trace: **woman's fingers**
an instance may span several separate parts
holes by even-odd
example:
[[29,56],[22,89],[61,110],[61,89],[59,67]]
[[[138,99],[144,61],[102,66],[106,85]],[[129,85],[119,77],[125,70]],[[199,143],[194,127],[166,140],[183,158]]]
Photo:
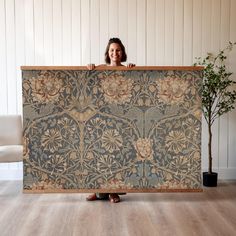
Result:
[[131,63],[128,63],[127,66],[129,68],[135,67],[135,64]]
[[95,68],[95,64],[88,64],[87,66],[88,70],[93,70]]

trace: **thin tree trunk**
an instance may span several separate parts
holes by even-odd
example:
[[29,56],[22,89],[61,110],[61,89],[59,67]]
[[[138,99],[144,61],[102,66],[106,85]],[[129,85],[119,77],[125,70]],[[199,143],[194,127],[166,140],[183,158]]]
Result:
[[209,160],[208,173],[211,174],[212,172],[212,134],[211,125],[209,121],[208,126],[209,139],[208,146],[208,154]]

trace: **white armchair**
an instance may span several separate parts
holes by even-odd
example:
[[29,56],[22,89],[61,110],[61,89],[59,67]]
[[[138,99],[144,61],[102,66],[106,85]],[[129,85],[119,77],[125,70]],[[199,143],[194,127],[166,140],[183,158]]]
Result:
[[17,162],[22,161],[23,157],[22,133],[22,123],[21,116],[19,115],[0,115],[0,163],[3,162]]

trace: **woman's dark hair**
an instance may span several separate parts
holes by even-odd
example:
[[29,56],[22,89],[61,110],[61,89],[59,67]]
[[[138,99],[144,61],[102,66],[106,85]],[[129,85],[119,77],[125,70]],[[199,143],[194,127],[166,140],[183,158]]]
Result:
[[120,45],[122,51],[122,55],[121,62],[125,62],[127,60],[127,56],[124,45],[122,43],[120,39],[118,38],[110,38],[106,48],[105,55],[105,62],[108,64],[110,64],[109,52],[109,48],[112,43],[116,43]]

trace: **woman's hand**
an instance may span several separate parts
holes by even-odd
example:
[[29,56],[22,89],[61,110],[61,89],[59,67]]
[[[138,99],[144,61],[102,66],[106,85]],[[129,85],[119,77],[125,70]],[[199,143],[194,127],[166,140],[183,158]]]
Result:
[[129,63],[128,62],[127,67],[130,68],[135,67],[135,64]]
[[95,69],[95,64],[88,64],[87,66],[88,70],[92,70]]

